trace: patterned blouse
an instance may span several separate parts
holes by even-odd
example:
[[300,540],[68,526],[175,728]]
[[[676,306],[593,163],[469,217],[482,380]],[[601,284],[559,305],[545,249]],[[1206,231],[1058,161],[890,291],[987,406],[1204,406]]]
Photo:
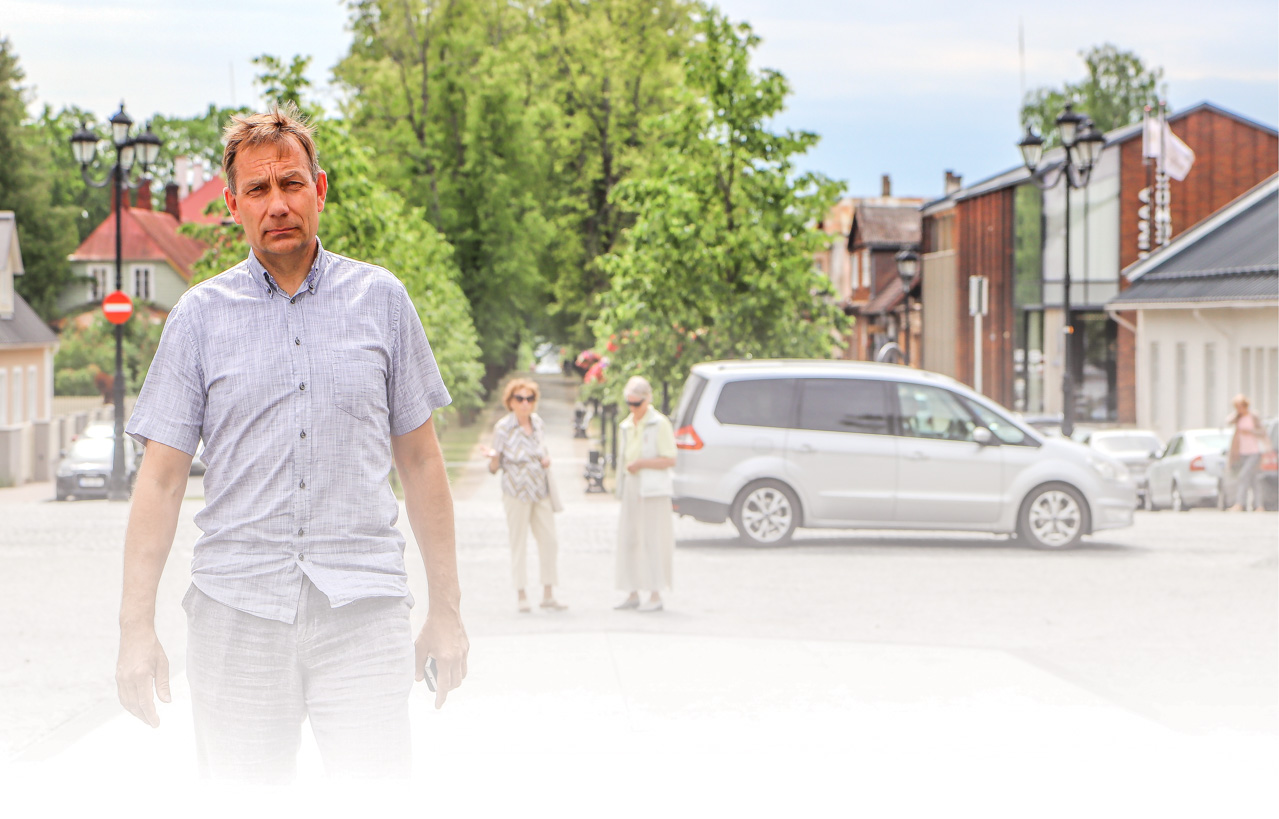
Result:
[[540,462],[547,454],[543,440],[543,422],[537,414],[533,414],[530,419],[533,431],[531,435],[521,428],[515,416],[512,412],[499,420],[495,426],[492,449],[498,453],[502,470],[501,487],[504,494],[529,503],[534,503],[548,497],[547,471]]

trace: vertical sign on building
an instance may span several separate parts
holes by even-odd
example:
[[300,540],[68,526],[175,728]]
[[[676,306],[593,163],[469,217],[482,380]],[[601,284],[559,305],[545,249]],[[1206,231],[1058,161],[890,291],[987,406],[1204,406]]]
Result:
[[1152,116],[1151,106],[1146,106],[1143,124],[1143,162],[1147,169],[1147,185],[1138,192],[1139,201],[1137,241],[1138,259],[1145,259],[1154,249],[1170,243],[1172,235],[1170,179],[1181,181],[1186,178],[1195,158],[1194,152],[1171,131],[1166,119],[1166,103],[1161,102],[1158,114]]

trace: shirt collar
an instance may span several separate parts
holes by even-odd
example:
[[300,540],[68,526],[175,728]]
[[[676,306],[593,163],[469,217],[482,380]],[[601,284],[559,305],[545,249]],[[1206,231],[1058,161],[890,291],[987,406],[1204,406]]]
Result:
[[[321,240],[316,236],[317,252],[309,272],[299,293],[306,292],[314,296],[324,272],[330,264],[331,256],[323,247]],[[291,298],[295,294],[287,294],[280,288],[271,275],[256,257],[254,251],[250,248],[247,262],[250,275],[267,293],[269,297],[273,297],[277,292],[286,298]]]

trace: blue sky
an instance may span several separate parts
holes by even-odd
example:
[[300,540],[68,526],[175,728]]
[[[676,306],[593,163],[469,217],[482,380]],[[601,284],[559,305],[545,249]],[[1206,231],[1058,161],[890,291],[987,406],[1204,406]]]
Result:
[[[795,92],[776,126],[815,131],[824,139],[800,164],[846,182],[852,195],[877,194],[880,174],[891,173],[897,194],[933,197],[941,192],[943,172],[951,168],[972,182],[1017,164],[1017,111],[1022,85],[1018,47],[1019,20],[1025,31],[1025,88],[1059,84],[1084,76],[1079,51],[1107,41],[1137,53],[1150,65],[1164,67],[1170,105],[1180,109],[1205,99],[1273,127],[1279,122],[1279,5],[1272,0],[1214,0],[1208,16],[1201,0],[1079,0],[1062,5],[995,0],[897,0],[723,0],[718,4],[732,19],[749,21],[763,39],[757,64],[781,70]],[[329,70],[347,48],[346,12],[337,0],[222,0],[216,4],[183,0],[0,0],[0,35],[11,39],[39,103],[80,105],[108,117],[123,97],[136,120],[154,112],[180,116],[198,113],[212,101],[220,105],[257,103],[250,59],[260,53],[313,55],[312,80],[330,102]]]

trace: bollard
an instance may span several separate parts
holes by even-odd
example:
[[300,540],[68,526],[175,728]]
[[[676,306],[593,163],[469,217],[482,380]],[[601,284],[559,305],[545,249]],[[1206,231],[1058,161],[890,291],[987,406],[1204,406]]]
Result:
[[574,439],[581,439],[587,438],[587,434],[586,413],[585,408],[579,405],[574,409]]
[[589,494],[606,492],[604,485],[605,470],[600,451],[593,447],[588,453],[588,462],[583,474],[587,482],[585,492]]

